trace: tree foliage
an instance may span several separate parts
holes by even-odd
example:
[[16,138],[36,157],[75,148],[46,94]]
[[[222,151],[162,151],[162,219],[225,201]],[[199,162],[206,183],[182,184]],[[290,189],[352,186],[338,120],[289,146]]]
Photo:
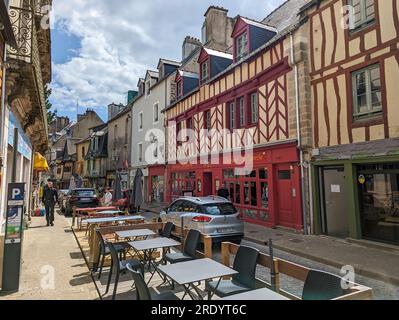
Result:
[[46,86],[44,90],[45,98],[45,105],[47,112],[47,120],[49,125],[54,121],[57,115],[57,112],[55,111],[51,111],[52,105],[52,104],[49,99],[52,93],[52,89],[47,86]]

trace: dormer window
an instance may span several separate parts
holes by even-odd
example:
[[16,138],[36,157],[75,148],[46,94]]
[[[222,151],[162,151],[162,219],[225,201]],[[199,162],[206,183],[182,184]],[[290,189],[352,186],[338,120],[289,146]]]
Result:
[[146,83],[146,95],[150,95],[150,81],[149,79]]
[[182,80],[178,82],[177,85],[177,94],[178,98],[182,97],[183,95],[183,82]]
[[209,74],[210,76],[209,67],[209,60],[207,60],[201,64],[201,84],[203,84],[209,80]]
[[239,36],[236,40],[236,54],[237,60],[240,60],[245,57],[248,53],[248,37],[247,32],[244,32],[243,34]]

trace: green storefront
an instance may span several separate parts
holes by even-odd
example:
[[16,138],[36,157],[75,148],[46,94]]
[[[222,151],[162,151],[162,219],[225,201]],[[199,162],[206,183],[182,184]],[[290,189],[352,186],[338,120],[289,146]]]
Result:
[[392,244],[399,245],[399,140],[395,139],[380,142],[330,148],[323,150],[317,150],[312,162],[313,214],[314,233],[343,238],[362,239]]

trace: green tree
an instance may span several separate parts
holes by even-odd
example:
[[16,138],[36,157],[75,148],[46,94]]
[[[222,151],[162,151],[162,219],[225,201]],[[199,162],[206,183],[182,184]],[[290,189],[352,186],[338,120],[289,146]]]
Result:
[[55,111],[51,111],[52,105],[52,104],[49,99],[52,93],[52,89],[50,87],[49,89],[47,85],[46,86],[44,90],[45,98],[45,104],[47,112],[47,120],[49,125],[54,121],[57,115],[57,112]]

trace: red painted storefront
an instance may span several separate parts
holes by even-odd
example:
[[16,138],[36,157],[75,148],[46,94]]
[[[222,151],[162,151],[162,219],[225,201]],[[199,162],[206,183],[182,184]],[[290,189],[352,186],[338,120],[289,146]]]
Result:
[[166,170],[167,182],[166,201],[170,202],[181,196],[191,194],[199,196],[215,195],[220,187],[225,186],[229,191],[230,199],[240,211],[245,221],[269,227],[281,226],[299,230],[303,229],[302,217],[299,157],[296,142],[291,142],[255,149],[253,153],[253,170],[243,175],[235,175],[236,166],[229,164],[223,164],[223,155],[220,156],[219,164],[178,164],[168,165]]

